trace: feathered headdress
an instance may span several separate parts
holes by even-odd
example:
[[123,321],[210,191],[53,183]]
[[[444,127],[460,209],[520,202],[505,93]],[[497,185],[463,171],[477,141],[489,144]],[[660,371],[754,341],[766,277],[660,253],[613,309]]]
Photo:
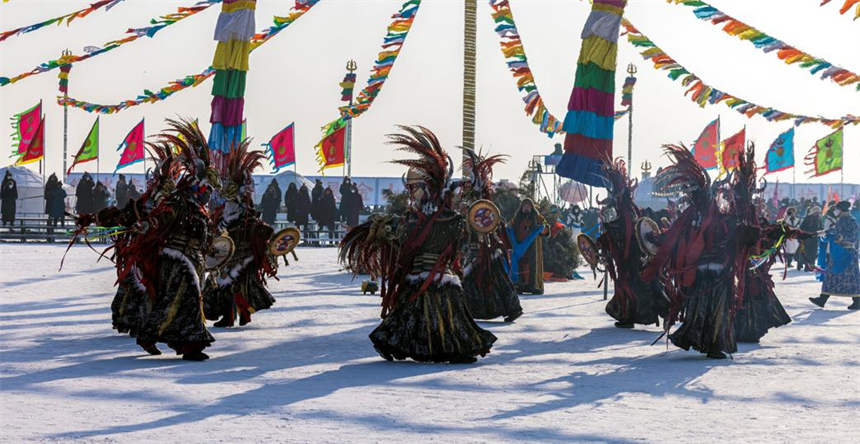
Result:
[[253,191],[251,187],[253,183],[252,172],[262,166],[262,160],[266,158],[265,152],[258,150],[251,150],[247,139],[245,140],[228,153],[225,158],[224,168],[221,172],[221,176],[224,180],[223,189],[221,194],[226,198],[230,199],[242,196],[249,198]]
[[211,185],[217,185],[219,181],[216,171],[210,169],[210,159],[208,141],[196,122],[181,117],[179,120],[167,119],[168,129],[155,136],[156,143],[167,145],[174,153],[177,161],[181,164],[182,170],[185,174],[180,182],[187,183],[195,182],[199,180],[208,179]]
[[466,148],[462,148],[466,157],[463,166],[464,172],[468,171],[471,182],[471,189],[482,198],[491,198],[492,184],[493,169],[495,165],[506,162],[507,155],[500,154],[487,157],[482,153]]
[[701,208],[705,208],[711,192],[711,181],[709,175],[698,163],[693,155],[683,144],[679,145],[663,145],[664,153],[672,160],[672,165],[662,170],[655,176],[654,187],[656,192],[667,195],[679,193],[685,195],[691,204],[697,205]]
[[603,169],[606,179],[609,196],[617,199],[627,194],[631,201],[638,182],[636,179],[628,179],[626,164],[622,158],[613,159],[607,157],[602,164]]
[[453,175],[453,163],[435,135],[429,130],[420,126],[411,127],[402,125],[397,125],[404,133],[387,135],[390,144],[397,146],[397,150],[417,154],[419,159],[404,159],[391,161],[394,163],[405,166],[415,173],[425,185],[426,200],[440,206],[444,203],[447,198],[451,179]]

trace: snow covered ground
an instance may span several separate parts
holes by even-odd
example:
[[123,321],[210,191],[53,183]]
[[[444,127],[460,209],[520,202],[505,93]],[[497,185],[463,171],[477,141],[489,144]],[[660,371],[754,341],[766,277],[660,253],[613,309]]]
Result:
[[388,363],[375,354],[367,335],[378,322],[379,297],[360,295],[358,285],[335,264],[336,249],[299,249],[300,261],[280,270],[280,281],[270,285],[278,301],[273,309],[256,314],[251,325],[233,329],[211,329],[217,340],[207,351],[213,359],[201,363],[181,361],[170,353],[150,358],[130,338],[111,331],[109,305],[114,291],[112,266],[83,245],[72,249],[62,272],[56,272],[65,246],[0,244],[0,441],[156,442],[462,442],[535,441],[818,442],[856,442],[860,405],[860,314],[846,310],[849,299],[836,299],[823,311],[805,300],[819,289],[811,274],[791,272],[776,290],[795,322],[768,334],[759,345],[742,345],[733,360],[711,361],[699,354],[651,344],[660,332],[656,327],[617,330],[603,310],[602,292],[592,280],[547,284],[547,296],[523,296],[525,315],[514,324],[483,322],[499,338],[491,354],[472,365],[437,365],[408,362]]

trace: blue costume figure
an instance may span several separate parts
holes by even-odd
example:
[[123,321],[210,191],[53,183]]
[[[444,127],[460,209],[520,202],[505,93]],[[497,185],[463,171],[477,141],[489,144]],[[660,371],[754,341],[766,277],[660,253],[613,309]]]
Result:
[[820,297],[809,299],[816,305],[823,307],[830,296],[853,297],[853,302],[848,308],[852,310],[860,309],[860,265],[858,265],[858,246],[860,242],[858,235],[860,228],[857,221],[850,215],[850,202],[845,201],[838,203],[834,211],[836,222],[826,232],[819,254],[819,265],[824,271],[820,278],[823,283]]
[[519,209],[507,229],[512,248],[511,255],[511,269],[509,274],[519,293],[543,294],[544,289],[543,282],[543,253],[542,240],[539,236],[549,234],[545,219],[539,214],[532,199],[524,199]]

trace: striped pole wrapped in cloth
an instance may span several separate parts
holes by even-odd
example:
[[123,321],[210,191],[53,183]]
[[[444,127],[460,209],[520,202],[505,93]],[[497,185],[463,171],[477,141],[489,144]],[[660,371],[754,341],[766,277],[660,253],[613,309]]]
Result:
[[216,70],[213,85],[211,107],[209,145],[212,150],[227,153],[241,142],[244,102],[244,96],[249,55],[251,47],[250,41],[255,31],[255,12],[256,0],[223,0],[222,9],[215,28],[214,38],[218,43],[211,66]]
[[616,55],[620,24],[627,0],[594,0],[592,10],[583,29],[581,50],[578,60],[574,86],[568,105],[568,112],[565,118],[563,128],[566,133],[564,148],[565,152],[556,169],[559,175],[590,185],[604,187],[606,182],[602,167],[603,162],[612,156]]

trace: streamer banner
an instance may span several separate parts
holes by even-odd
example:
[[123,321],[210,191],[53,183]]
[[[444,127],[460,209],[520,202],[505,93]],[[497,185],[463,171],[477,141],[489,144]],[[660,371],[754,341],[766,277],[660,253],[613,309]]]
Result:
[[357,77],[356,74],[351,72],[346,74],[343,81],[340,84],[342,89],[341,96],[341,101],[349,102],[353,97],[353,92]]
[[250,40],[254,33],[256,0],[224,0],[214,33],[214,39],[218,41],[213,59],[212,66],[215,70],[215,79],[213,85],[210,120],[211,126],[208,143],[211,149],[224,153],[228,153],[241,143],[242,126],[244,110],[244,92],[251,44]]
[[538,126],[540,131],[550,137],[563,132],[562,125],[562,120],[552,115],[546,107],[543,99],[540,94],[529,66],[528,59],[515,22],[508,0],[488,0],[492,10],[492,17],[495,24],[495,31],[499,38],[500,48],[505,58],[505,63],[513,75],[525,106],[526,115]]
[[[854,20],[860,19],[860,0],[845,0],[840,10],[840,14],[844,14],[849,11],[853,7],[855,7],[854,14]],[[821,5],[822,6],[830,2],[832,0],[822,0]]]
[[720,159],[721,175],[728,171],[731,171],[737,168],[741,154],[744,150],[746,141],[745,136],[745,128],[734,135],[726,139],[722,143],[722,149],[720,153]]
[[719,141],[720,119],[718,118],[708,124],[693,144],[693,154],[699,165],[706,169],[716,169],[718,166],[717,157],[717,153],[719,145]]
[[99,152],[99,117],[97,117],[91,129],[74,158],[72,164],[68,169],[66,173],[68,175],[77,164],[95,160],[98,158]]
[[57,17],[53,18],[34,24],[3,32],[0,32],[0,43],[10,37],[32,32],[50,25],[55,24],[59,25],[65,22],[68,27],[75,18],[83,18],[95,11],[104,7],[106,11],[124,0],[102,0],[92,4],[88,7]]
[[14,115],[11,119],[11,125],[13,130],[12,137],[12,145],[13,149],[11,158],[24,155],[28,150],[30,145],[40,126],[41,112],[41,102],[28,109],[20,113]]
[[566,133],[564,148],[565,152],[556,169],[557,174],[591,186],[605,187],[607,183],[603,169],[603,163],[612,158],[615,75],[619,27],[627,0],[594,0],[591,11],[581,35],[582,42],[573,89],[568,106],[568,112],[564,120],[563,128]]
[[27,151],[22,154],[15,163],[16,166],[32,163],[43,159],[45,150],[44,141],[44,126],[45,120],[43,116],[39,122],[37,129],[31,141],[27,146]]
[[644,59],[652,61],[654,69],[668,71],[668,77],[676,82],[680,79],[681,85],[687,88],[685,95],[689,95],[691,100],[703,108],[707,105],[722,103],[737,112],[744,115],[748,118],[758,115],[771,122],[779,122],[789,120],[793,120],[795,126],[810,123],[820,123],[835,129],[850,124],[857,125],[860,121],[860,117],[850,114],[838,119],[834,119],[789,113],[770,107],[763,106],[737,97],[707,84],[695,74],[685,68],[626,20],[622,20],[622,25],[625,27],[628,41],[633,45],[639,48],[643,48],[640,53]]
[[358,117],[368,110],[380,92],[391,71],[404,44],[421,4],[421,0],[409,0],[402,4],[398,12],[392,16],[392,20],[387,29],[386,35],[383,39],[382,49],[379,53],[372,69],[366,87],[362,89],[352,104],[339,107],[340,117],[328,123],[323,126],[323,137],[315,146],[318,161],[322,170],[339,165],[331,163],[325,154],[324,145],[331,146],[332,133],[346,127],[346,121]]
[[388,27],[386,35],[383,40],[382,49],[379,53],[372,69],[366,87],[362,89],[352,105],[343,106],[339,108],[342,118],[356,118],[368,110],[378,95],[387,79],[404,44],[420,6],[422,0],[409,0],[402,4],[398,12],[392,16],[392,21]]
[[826,137],[817,141],[805,158],[805,165],[812,167],[807,173],[814,177],[822,176],[835,171],[841,170],[843,166],[843,129],[841,128]]
[[150,25],[142,28],[130,28],[125,32],[132,35],[108,42],[101,47],[85,47],[86,55],[76,55],[44,62],[31,70],[14,76],[10,78],[0,76],[0,86],[11,84],[28,77],[50,71],[68,63],[77,63],[98,56],[144,37],[154,37],[158,31],[205,10],[211,6],[219,3],[223,0],[201,0],[189,7],[179,7],[175,13],[168,14],[155,19],[150,19]]
[[772,173],[789,169],[794,167],[795,162],[794,155],[794,129],[793,127],[779,135],[771,145],[766,154],[766,174]]
[[121,151],[121,156],[114,173],[120,169],[144,160],[144,120],[142,119],[127,135],[116,151]]
[[614,120],[619,120],[629,113],[630,111],[630,108],[625,109],[620,111],[616,111],[614,114]]
[[[766,53],[772,53],[787,64],[797,66],[803,69],[808,69],[812,75],[821,73],[821,79],[828,79],[842,86],[856,85],[856,90],[860,91],[860,75],[835,65],[821,58],[813,56],[790,45],[724,13],[706,2],[698,0],[667,0],[677,5],[682,5],[694,8],[692,12],[698,19],[710,22],[715,25],[721,25],[724,32],[739,39],[747,41]],[[860,0],[848,0],[856,3]]]
[[628,107],[632,105],[633,90],[637,79],[633,76],[629,76],[625,78],[625,82],[622,88],[622,97],[621,106],[626,106]]
[[296,163],[295,148],[295,142],[294,121],[279,132],[265,145],[268,149],[270,156],[270,160],[276,174],[280,168],[294,164]]
[[[198,74],[188,75],[182,78],[169,82],[167,86],[163,87],[155,92],[148,89],[134,99],[129,99],[113,105],[100,104],[79,100],[73,98],[57,97],[58,104],[71,106],[89,112],[104,114],[116,113],[132,107],[147,103],[153,103],[165,100],[175,93],[200,84],[207,79],[215,75],[215,68],[209,67]],[[317,4],[319,0],[306,0],[297,2],[288,16],[284,17],[277,16],[273,18],[274,25],[254,35],[251,39],[251,52],[285,29]],[[240,71],[236,74],[241,78],[235,79],[229,79],[223,76],[213,83],[213,96],[219,95],[228,98],[243,97],[245,86],[245,73]]]

